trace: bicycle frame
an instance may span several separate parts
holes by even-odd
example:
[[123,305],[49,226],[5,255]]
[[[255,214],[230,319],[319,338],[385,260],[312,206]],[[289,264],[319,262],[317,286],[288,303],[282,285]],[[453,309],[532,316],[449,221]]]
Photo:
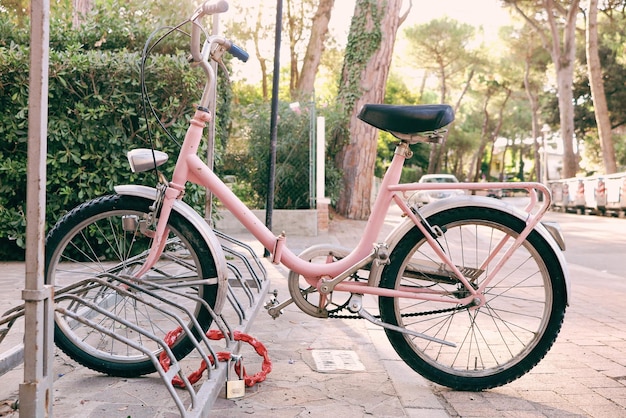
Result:
[[[511,187],[510,183],[462,183],[444,184],[418,183],[398,184],[405,159],[410,151],[404,142],[400,144],[384,177],[370,216],[358,245],[344,258],[328,264],[314,264],[300,258],[287,248],[285,234],[275,236],[237,197],[197,155],[205,124],[211,120],[210,112],[199,108],[191,121],[177,160],[172,180],[165,189],[154,241],[145,265],[137,273],[136,277],[143,275],[158,259],[163,249],[168,231],[165,226],[175,200],[182,197],[185,185],[188,181],[207,188],[272,255],[272,263],[281,264],[303,276],[310,285],[327,294],[334,290],[354,293],[428,300],[442,300],[442,293],[411,289],[383,289],[364,282],[342,282],[350,275],[378,258],[377,248],[371,249],[376,243],[389,207],[393,202],[412,220],[441,260],[456,276],[468,291],[469,295],[463,299],[449,297],[447,301],[454,304],[465,303],[479,304],[481,293],[500,269],[538,223],[550,205],[548,189],[537,183],[515,183],[516,188],[528,190],[531,199],[526,211],[528,218],[525,227],[516,240],[501,257],[495,269],[491,269],[489,275],[479,288],[474,288],[439,246],[419,212],[410,208],[403,198],[404,193],[422,190],[461,188],[467,190],[502,189]],[[506,243],[506,239],[497,245],[485,263],[489,263]],[[537,191],[542,192],[546,198],[538,206]]]
[[[60,348],[81,365],[116,376],[138,376],[160,370],[154,356],[166,350],[172,360],[182,358],[198,346],[198,336],[215,325],[231,334],[222,318],[224,302],[230,301],[242,327],[250,325],[244,308],[236,299],[237,287],[248,296],[254,311],[259,305],[248,288],[248,282],[264,294],[266,286],[251,269],[251,282],[239,273],[238,264],[246,259],[227,260],[232,246],[247,245],[216,232],[205,218],[182,200],[188,182],[207,189],[271,254],[271,262],[287,267],[288,299],[279,302],[276,290],[263,307],[276,320],[291,302],[304,314],[323,319],[364,319],[383,329],[391,346],[410,368],[432,381],[456,390],[482,390],[504,385],[524,375],[544,357],[558,336],[570,298],[563,238],[556,223],[541,220],[551,203],[549,190],[539,183],[399,183],[405,160],[413,154],[409,147],[419,142],[439,142],[455,115],[451,105],[417,105],[365,104],[359,112],[358,119],[399,139],[357,246],[351,250],[330,243],[312,246],[295,255],[288,247],[285,233],[277,234],[268,229],[213,171],[199,154],[204,128],[212,121],[216,73],[209,61],[221,64],[224,51],[245,62],[249,54],[224,37],[210,35],[200,49],[200,17],[227,11],[227,0],[207,0],[192,15],[191,63],[204,70],[208,79],[181,146],[170,180],[157,169],[169,159],[164,152],[143,148],[127,152],[132,172],[156,171],[158,179],[155,187],[133,184],[115,186],[115,193],[90,200],[66,213],[47,236],[46,279],[52,286],[79,285],[81,298],[67,305],[67,313],[55,316],[55,331]],[[470,196],[469,191],[512,188],[528,191],[529,202],[524,209],[490,197]],[[420,206],[414,192],[463,188],[467,193]],[[125,291],[136,284],[138,290],[158,289],[154,303]],[[404,219],[383,238],[383,227],[397,208]],[[142,93],[146,93],[144,71],[153,41],[151,36],[142,56]],[[170,332],[163,341],[158,332],[172,329],[170,325],[185,330],[176,336],[169,351]],[[184,317],[173,317],[168,312],[176,304],[184,311]],[[364,295],[378,296],[377,308],[365,302]],[[76,322],[76,315],[95,319],[88,323]],[[144,104],[154,111],[148,95],[143,94]],[[152,330],[147,341],[143,328]],[[123,318],[135,318],[133,325]],[[191,320],[195,328],[184,327]]]
[[[179,154],[171,181],[166,186],[160,199],[160,213],[153,243],[145,263],[135,276],[140,278],[156,263],[163,250],[168,232],[166,228],[168,219],[175,201],[182,198],[186,183],[190,182],[207,188],[272,255],[272,263],[283,265],[300,275],[322,294],[328,294],[334,290],[361,294],[429,300],[443,300],[455,304],[459,303],[480,305],[483,291],[515,251],[538,224],[541,218],[550,206],[550,194],[545,186],[538,183],[516,183],[514,187],[527,190],[531,199],[526,211],[526,226],[501,257],[496,266],[481,283],[480,287],[475,288],[441,248],[435,238],[433,230],[416,208],[409,207],[403,198],[404,193],[425,190],[463,189],[467,190],[502,189],[511,187],[510,183],[451,183],[445,184],[419,183],[399,184],[404,160],[411,155],[408,142],[402,141],[398,146],[391,163],[385,175],[362,236],[355,248],[343,258],[325,264],[311,263],[295,255],[286,245],[286,235],[275,236],[237,197],[198,156],[198,149],[201,142],[203,129],[212,117],[208,109],[208,104],[213,92],[216,78],[213,68],[207,63],[212,57],[214,44],[219,46],[216,51],[217,59],[230,42],[223,37],[215,36],[209,37],[201,50],[199,43],[201,27],[196,21],[199,15],[193,19],[191,50],[194,61],[202,68],[207,77],[207,83],[199,105],[191,121]],[[439,258],[455,275],[467,290],[468,296],[462,299],[423,289],[380,289],[372,278],[367,282],[343,281],[360,269],[377,260],[384,262],[384,248],[387,243],[377,243],[389,206],[395,203],[422,233]],[[509,239],[503,239],[482,264],[489,264],[505,245]],[[545,197],[543,204],[538,205],[537,194],[539,190]]]

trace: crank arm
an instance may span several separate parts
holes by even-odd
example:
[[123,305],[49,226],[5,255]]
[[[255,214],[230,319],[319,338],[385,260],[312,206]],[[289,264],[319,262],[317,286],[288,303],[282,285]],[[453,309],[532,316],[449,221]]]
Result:
[[456,344],[420,333],[401,327],[383,322],[372,315],[367,311],[364,308],[361,301],[361,295],[353,294],[349,304],[349,309],[355,312],[360,316],[375,325],[394,331],[420,338],[451,347],[456,347]]
[[276,304],[278,300],[274,299],[271,301],[266,303],[265,308],[266,308],[269,315],[274,319],[278,318],[282,313],[282,309],[294,302],[293,301],[293,297],[279,304]]

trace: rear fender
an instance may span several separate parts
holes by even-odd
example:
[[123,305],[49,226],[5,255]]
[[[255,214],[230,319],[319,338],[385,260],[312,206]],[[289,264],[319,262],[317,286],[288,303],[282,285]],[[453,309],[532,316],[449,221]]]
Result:
[[[462,207],[482,207],[497,210],[514,216],[525,222],[528,217],[527,213],[500,200],[496,199],[479,196],[460,196],[441,200],[424,206],[420,210],[421,214],[426,218],[443,211],[450,209]],[[567,295],[567,302],[569,305],[571,288],[568,269],[564,256],[562,252],[565,248],[558,224],[552,223],[546,223],[550,228],[540,222],[534,229],[547,241],[558,260],[565,280]],[[408,218],[399,225],[386,237],[385,242],[388,248],[389,253],[391,253],[402,237],[416,225]],[[372,286],[379,286],[384,265],[379,263],[373,263],[369,278],[369,284]]]

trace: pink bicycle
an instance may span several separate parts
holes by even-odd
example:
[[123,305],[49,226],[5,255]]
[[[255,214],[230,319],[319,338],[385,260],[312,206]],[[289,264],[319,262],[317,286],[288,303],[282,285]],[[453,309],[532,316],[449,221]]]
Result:
[[[540,222],[551,203],[548,189],[539,183],[516,183],[515,188],[526,190],[531,201],[523,211],[493,198],[468,195],[449,198],[420,207],[410,204],[410,195],[418,191],[439,189],[494,190],[509,188],[509,183],[398,184],[403,163],[411,155],[410,144],[438,141],[455,116],[448,105],[397,106],[377,104],[365,105],[359,116],[362,121],[396,136],[399,142],[358,245],[349,251],[329,245],[315,246],[298,255],[289,250],[285,235],[274,236],[197,155],[205,124],[213,118],[208,109],[217,80],[209,60],[220,62],[225,50],[244,60],[247,54],[222,36],[207,36],[201,49],[201,17],[226,11],[227,2],[204,3],[192,16],[191,55],[207,76],[206,86],[182,145],[171,181],[161,175],[156,187],[131,185],[117,186],[114,194],[83,203],[59,220],[47,237],[46,281],[60,288],[91,276],[100,280],[80,290],[80,297],[56,302],[74,317],[57,310],[55,321],[55,342],[76,361],[95,370],[118,376],[136,376],[156,371],[153,363],[140,346],[157,356],[163,349],[120,325],[112,323],[101,312],[114,312],[119,317],[132,317],[157,334],[168,332],[163,313],[145,306],[139,309],[123,295],[134,290],[127,284],[120,290],[96,284],[122,277],[153,286],[155,292],[167,286],[198,297],[181,301],[205,331],[214,320],[206,304],[219,313],[226,296],[226,259],[214,232],[201,216],[181,200],[188,182],[207,187],[271,254],[271,262],[286,266],[291,272],[287,278],[291,299],[281,304],[275,301],[266,308],[276,318],[284,306],[293,301],[302,311],[317,318],[362,317],[384,328],[392,347],[411,368],[432,381],[455,389],[478,390],[504,385],[528,372],[545,356],[558,335],[568,302],[567,272],[562,252],[564,245],[557,225]],[[163,152],[140,148],[127,153],[133,171],[157,170],[168,158]],[[377,242],[388,208],[395,203],[407,218],[382,241]],[[183,331],[171,348],[176,358],[182,358],[194,348]],[[379,315],[368,312],[361,301],[364,295],[378,296]],[[101,331],[113,327],[133,344],[123,344]],[[75,316],[91,317],[101,328],[85,327]]]

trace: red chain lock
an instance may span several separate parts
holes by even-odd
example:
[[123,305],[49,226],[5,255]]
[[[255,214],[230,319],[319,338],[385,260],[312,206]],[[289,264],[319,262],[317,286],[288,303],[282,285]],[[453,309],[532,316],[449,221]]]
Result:
[[[243,375],[246,387],[250,387],[265,380],[272,368],[272,364],[265,346],[258,340],[246,334],[235,331],[232,338],[236,341],[244,341],[251,345],[255,350],[263,359],[261,370],[253,376],[248,376],[245,369],[240,362],[235,364],[235,372],[239,375]],[[186,377],[192,385],[202,377],[202,375],[207,368],[206,362],[202,360],[199,368]],[[164,340],[170,348],[182,332],[182,328],[180,327],[166,334]],[[169,370],[172,361],[164,350],[159,357],[159,361],[165,372]],[[219,330],[213,329],[207,332],[206,336],[211,340],[219,340],[224,338],[224,334]],[[217,352],[218,361],[228,361],[231,357],[231,352]],[[173,385],[180,388],[184,388],[185,384],[179,376],[174,376],[172,380]],[[210,354],[208,357],[212,365],[216,361]],[[243,367],[243,373],[240,372]]]

